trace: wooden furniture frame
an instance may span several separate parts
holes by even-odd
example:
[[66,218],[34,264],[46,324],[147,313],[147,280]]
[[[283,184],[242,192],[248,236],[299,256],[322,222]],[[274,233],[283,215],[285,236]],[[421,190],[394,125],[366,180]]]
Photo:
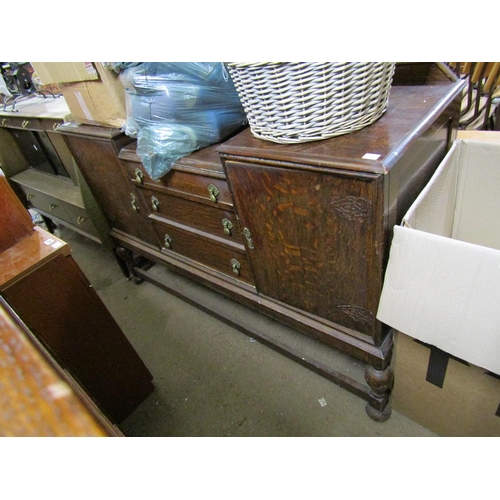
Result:
[[147,280],[177,295],[175,288],[155,275],[150,263],[158,263],[232,299],[281,322],[306,335],[364,362],[366,385],[315,359],[305,357],[296,349],[246,325],[200,299],[184,298],[366,399],[368,415],[380,422],[390,417],[389,397],[393,376],[390,366],[393,340],[390,329],[375,319],[393,229],[440,163],[456,135],[463,83],[437,64],[423,64],[400,64],[396,72],[387,112],[373,125],[351,134],[317,142],[297,145],[280,145],[257,139],[247,129],[225,142],[180,159],[166,176],[157,181],[150,179],[135,152],[135,145],[118,132],[112,133],[72,123],[59,128],[110,223],[112,237],[133,281]]
[[62,224],[79,233],[110,248],[114,246],[109,237],[109,227],[62,137],[56,131],[70,112],[62,96],[45,98],[34,96],[19,103],[15,112],[0,109],[0,165],[14,190],[27,208],[33,209],[41,215],[51,233],[56,224]]
[[119,423],[154,390],[151,374],[72,257],[70,248],[65,242],[48,232],[32,225],[29,214],[22,206],[4,176],[0,175],[0,201],[2,227],[0,253],[0,296],[16,317],[47,351],[63,370],[79,384],[105,416],[114,423]]

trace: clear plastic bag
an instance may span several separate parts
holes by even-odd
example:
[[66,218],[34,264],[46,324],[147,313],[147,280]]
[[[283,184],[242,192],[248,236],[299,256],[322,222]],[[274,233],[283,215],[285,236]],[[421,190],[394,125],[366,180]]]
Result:
[[240,100],[228,73],[222,63],[192,63],[170,62],[166,63],[146,63],[125,69],[120,76],[127,98],[127,122],[125,128],[125,134],[138,138],[137,153],[149,175],[156,180],[169,171],[176,160],[197,150],[222,141],[247,123]]

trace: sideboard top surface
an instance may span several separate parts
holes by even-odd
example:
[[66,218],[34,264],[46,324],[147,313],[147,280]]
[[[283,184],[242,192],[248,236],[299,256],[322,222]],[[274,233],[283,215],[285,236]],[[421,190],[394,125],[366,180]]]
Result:
[[[282,162],[301,163],[320,167],[343,168],[354,170],[378,173],[386,173],[413,141],[424,133],[432,124],[434,120],[462,91],[463,81],[426,85],[392,85],[388,107],[384,115],[373,124],[358,131],[324,140],[299,144],[280,144],[256,138],[248,128],[220,145],[217,152],[227,155],[247,158],[277,160]],[[376,156],[366,159],[367,154]]]

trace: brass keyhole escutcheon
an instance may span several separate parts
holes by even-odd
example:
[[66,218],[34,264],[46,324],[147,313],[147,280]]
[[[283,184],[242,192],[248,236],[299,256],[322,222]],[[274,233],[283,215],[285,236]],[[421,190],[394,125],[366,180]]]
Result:
[[164,239],[164,244],[165,248],[170,249],[173,241],[171,237],[167,234],[165,234]]
[[245,227],[242,232],[247,241],[248,247],[250,249],[254,249],[254,245],[251,233],[249,229]]
[[143,183],[143,173],[140,169],[136,169],[135,172],[135,182],[140,185],[144,184]]
[[129,193],[131,194],[131,202],[132,208],[135,212],[139,211],[139,208],[137,204],[137,201],[133,193]]
[[229,219],[225,218],[221,220],[223,221],[222,222],[224,233],[227,235],[231,235],[231,230],[233,226],[233,225]]
[[241,265],[237,260],[233,258],[230,262],[232,269],[232,271],[234,274],[239,276],[240,274]]
[[155,211],[159,211],[159,207],[160,203],[158,199],[154,196],[151,197],[151,201],[152,209]]
[[219,189],[214,185],[213,184],[209,184],[207,187],[210,197],[211,201],[215,202],[214,203],[218,201],[217,198],[220,193]]

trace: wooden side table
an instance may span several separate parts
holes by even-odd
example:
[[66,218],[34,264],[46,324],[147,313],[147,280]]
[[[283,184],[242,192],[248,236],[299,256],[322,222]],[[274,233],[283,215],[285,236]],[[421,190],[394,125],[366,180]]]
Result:
[[[8,248],[0,252],[0,295],[64,370],[68,372],[82,387],[111,421],[117,423],[124,419],[154,388],[151,374],[72,257],[69,245],[52,234],[38,227],[30,227],[28,214],[19,209],[19,203],[5,178],[0,175],[0,197],[3,216],[2,223],[2,234],[13,236],[8,240],[2,236],[2,248]],[[23,233],[4,230],[12,226],[18,227],[21,221],[24,225]]]

